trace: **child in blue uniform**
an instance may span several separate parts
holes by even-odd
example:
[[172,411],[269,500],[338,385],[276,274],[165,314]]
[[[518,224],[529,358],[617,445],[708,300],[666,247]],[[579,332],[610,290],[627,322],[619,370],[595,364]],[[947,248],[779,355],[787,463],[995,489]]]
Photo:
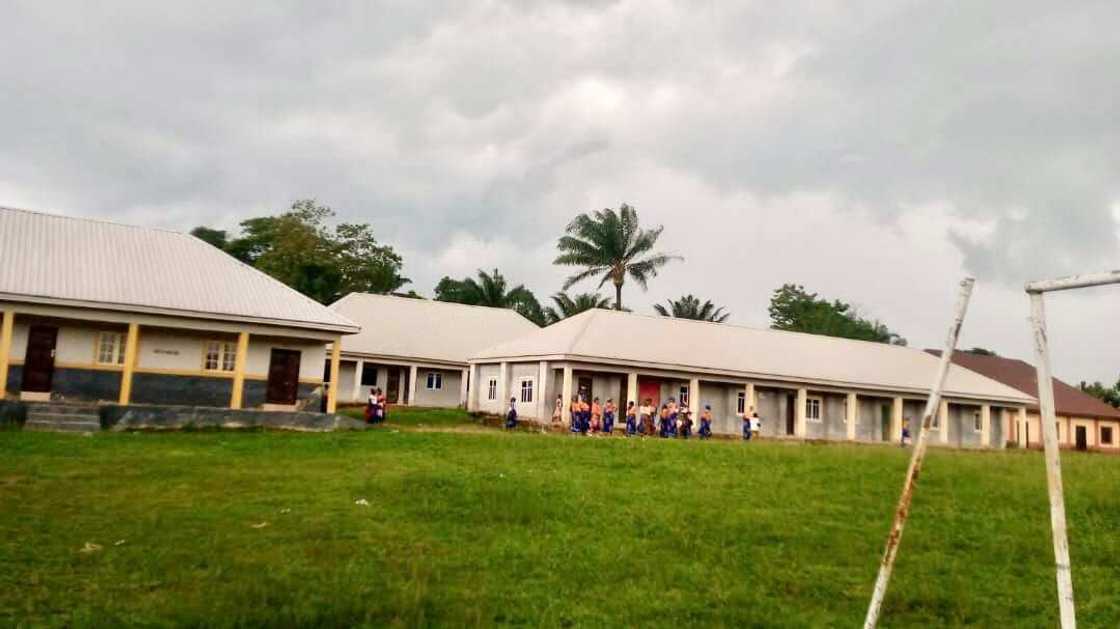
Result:
[[748,413],[744,413],[743,417],[742,432],[742,438],[747,441],[751,440],[752,434],[753,423],[752,419]]
[[516,407],[516,398],[510,398],[509,407],[507,413],[505,428],[509,430],[516,429],[518,418]]
[[637,413],[634,401],[629,401],[626,410],[626,433],[627,437],[632,437],[636,434],[638,429],[637,424]]
[[610,436],[612,434],[617,410],[612,398],[609,397],[603,410],[603,423],[602,428],[603,432],[606,436]]
[[699,433],[701,440],[710,438],[711,434],[711,430],[712,414],[710,405],[705,405],[705,408],[701,415]]
[[581,417],[580,408],[577,397],[573,396],[569,404],[570,426],[570,432],[573,434],[577,434],[581,432]]
[[687,406],[680,411],[679,433],[681,439],[687,439],[691,437],[693,422],[690,409]]
[[670,425],[668,405],[663,404],[660,409],[659,416],[659,433],[661,438],[668,438],[669,434],[669,423]]

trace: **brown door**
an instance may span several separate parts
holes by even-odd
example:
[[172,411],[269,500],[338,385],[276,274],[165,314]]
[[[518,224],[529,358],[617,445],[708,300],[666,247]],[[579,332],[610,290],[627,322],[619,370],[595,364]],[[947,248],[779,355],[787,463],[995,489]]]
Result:
[[786,435],[794,435],[796,430],[796,412],[797,396],[794,394],[787,394],[786,415]]
[[1085,426],[1076,426],[1075,428],[1076,450],[1083,451],[1087,450],[1087,432]]
[[34,324],[30,327],[22,378],[22,390],[29,392],[50,392],[52,386],[58,328],[53,326]]
[[295,404],[297,400],[301,352],[294,350],[273,348],[271,352],[266,397],[266,403],[288,405]]

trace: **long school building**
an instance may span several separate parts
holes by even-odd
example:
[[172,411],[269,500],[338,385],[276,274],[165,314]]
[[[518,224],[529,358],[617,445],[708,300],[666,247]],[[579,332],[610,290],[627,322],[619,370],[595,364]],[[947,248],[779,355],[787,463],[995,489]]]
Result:
[[390,402],[417,406],[440,407],[466,406],[469,357],[484,348],[538,330],[537,326],[513,310],[469,305],[396,296],[353,293],[330,305],[334,311],[359,324],[363,330],[358,334],[344,337],[341,344],[341,364],[338,381],[339,399],[346,403],[363,403],[372,388],[381,388]]
[[192,236],[176,232],[4,208],[0,210],[0,398],[89,403],[176,405],[287,410],[319,410],[323,393],[322,372],[327,344],[359,330],[353,322]]
[[[739,435],[742,413],[756,410],[762,420],[761,434],[768,437],[868,441],[897,441],[907,420],[915,436],[939,359],[917,349],[814,335],[639,315],[605,310],[592,310],[475,354],[470,361],[471,381],[479,384],[469,390],[469,409],[500,414],[510,397],[517,399],[519,416],[550,421],[557,397],[564,401],[563,422],[568,423],[567,403],[574,395],[612,399],[623,409],[629,399],[639,403],[648,399],[657,405],[673,398],[696,413],[710,404],[716,433]],[[954,364],[949,371],[944,401],[934,419],[931,443],[961,447],[1005,447],[1012,422],[1024,416],[1032,397]]]

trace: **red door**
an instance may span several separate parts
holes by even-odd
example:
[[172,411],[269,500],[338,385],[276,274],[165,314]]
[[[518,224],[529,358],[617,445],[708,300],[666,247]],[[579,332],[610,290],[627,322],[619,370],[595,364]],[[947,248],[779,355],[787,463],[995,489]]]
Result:
[[28,342],[22,374],[22,390],[29,392],[50,392],[52,386],[58,328],[53,326],[34,324],[30,326]]
[[660,407],[661,381],[656,379],[647,379],[639,378],[639,396],[638,405],[644,404],[647,399],[651,400],[651,403],[654,408]]
[[[291,405],[296,403],[297,397],[301,353],[295,350],[279,349],[273,348],[271,352],[266,398],[267,403],[274,404]],[[336,382],[329,385],[336,386]]]

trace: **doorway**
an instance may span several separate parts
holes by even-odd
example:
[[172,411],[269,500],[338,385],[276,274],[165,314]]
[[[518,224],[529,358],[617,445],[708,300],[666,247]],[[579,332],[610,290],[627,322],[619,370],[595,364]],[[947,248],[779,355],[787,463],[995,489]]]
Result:
[[[294,350],[273,348],[271,352],[266,393],[266,402],[270,404],[287,405],[294,405],[297,400],[301,352]],[[335,382],[328,386],[336,386]]]
[[1087,451],[1087,431],[1085,426],[1075,426],[1075,433],[1076,449],[1079,451]]
[[791,436],[795,435],[796,429],[796,412],[797,396],[793,393],[788,393],[786,401],[786,435]]
[[593,381],[592,377],[586,376],[580,376],[577,381],[577,393],[581,398],[589,403],[593,400]]
[[43,393],[49,393],[52,388],[58,330],[55,326],[32,324],[30,328],[22,376],[21,390],[26,392]]
[[395,403],[400,399],[399,395],[401,383],[400,371],[400,367],[390,367],[388,370],[385,395],[388,402]]
[[636,403],[640,406],[644,404],[647,399],[651,401],[651,406],[657,409],[660,405],[661,381],[654,379],[639,379],[638,395],[639,399]]

